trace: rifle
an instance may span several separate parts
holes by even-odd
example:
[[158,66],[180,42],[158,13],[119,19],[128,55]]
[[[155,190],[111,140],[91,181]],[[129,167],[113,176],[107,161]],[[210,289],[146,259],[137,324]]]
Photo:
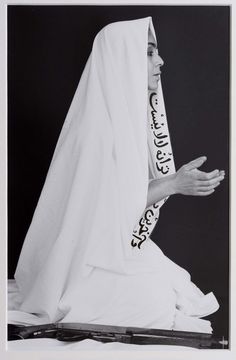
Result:
[[133,327],[128,327],[108,325],[73,323],[53,323],[41,325],[28,326],[8,324],[8,340],[47,338],[54,338],[60,341],[81,341],[85,339],[91,339],[105,343],[112,342],[118,342],[131,344],[150,345],[169,345],[184,346],[202,349],[223,349],[228,348],[228,341],[223,337],[215,337],[211,334],[195,332],[168,330]]

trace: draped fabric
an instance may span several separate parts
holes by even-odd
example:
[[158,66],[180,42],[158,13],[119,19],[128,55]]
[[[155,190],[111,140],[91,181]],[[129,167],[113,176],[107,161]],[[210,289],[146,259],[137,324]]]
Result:
[[[161,81],[159,81],[158,88],[154,91],[149,91],[148,105],[147,140],[148,144],[149,166],[149,180],[162,178],[175,172],[175,167],[168,126],[162,90]],[[146,208],[141,218],[133,231],[133,237],[131,243],[133,247],[141,248],[142,243],[149,238],[159,218],[161,206],[166,202],[168,197]]]
[[17,305],[9,314],[10,321],[18,321],[31,312],[46,321],[94,322],[107,324],[181,329],[207,332],[211,331],[210,323],[199,318],[217,310],[218,304],[212,292],[205,296],[191,281],[188,273],[168,259],[149,237],[159,217],[159,211],[166,199],[146,209],[149,174],[149,166],[153,178],[165,176],[175,171],[162,91],[160,82],[156,93],[147,94],[147,46],[149,29],[155,35],[151,17],[141,19],[114,23],[107,26],[98,33],[64,123],[38,203],[20,255],[15,275],[18,292]]

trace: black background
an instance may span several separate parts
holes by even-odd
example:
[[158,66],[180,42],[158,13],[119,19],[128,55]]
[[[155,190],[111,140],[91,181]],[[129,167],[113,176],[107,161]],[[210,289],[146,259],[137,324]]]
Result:
[[13,277],[21,247],[41,191],[59,133],[90,51],[94,37],[101,28],[110,22],[152,16],[157,35],[159,51],[166,64],[162,67],[162,82],[170,131],[177,169],[185,163],[205,154],[208,158],[202,169],[208,171],[218,168],[226,170],[226,179],[213,195],[206,197],[190,197],[176,195],[169,199],[162,209],[158,227],[154,230],[153,239],[169,257],[190,272],[193,280],[205,293],[213,291],[221,306],[219,311],[208,317],[212,322],[215,334],[228,336],[229,312],[229,198],[228,194],[229,162],[229,6],[8,6],[8,177],[8,221],[9,225],[8,252],[9,278]]

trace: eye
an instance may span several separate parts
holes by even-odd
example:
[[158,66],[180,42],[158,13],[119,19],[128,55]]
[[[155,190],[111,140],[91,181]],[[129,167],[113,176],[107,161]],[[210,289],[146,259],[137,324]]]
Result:
[[152,57],[155,55],[155,52],[158,56],[158,52],[157,48],[153,47],[154,46],[149,46],[147,50],[147,56]]
[[153,57],[154,51],[152,50],[148,50],[147,53],[147,55],[151,57],[152,55]]

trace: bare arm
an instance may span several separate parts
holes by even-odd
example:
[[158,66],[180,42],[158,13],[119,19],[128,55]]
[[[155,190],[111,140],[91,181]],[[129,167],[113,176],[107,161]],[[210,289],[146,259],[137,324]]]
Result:
[[182,166],[175,174],[167,176],[161,179],[152,180],[149,184],[147,200],[147,207],[148,207],[168,196],[175,194],[189,195],[200,196],[206,196],[212,194],[214,190],[220,183],[224,178],[224,171],[214,170],[208,173],[198,170],[198,168],[206,161],[206,157],[204,156],[191,161],[187,164]]

